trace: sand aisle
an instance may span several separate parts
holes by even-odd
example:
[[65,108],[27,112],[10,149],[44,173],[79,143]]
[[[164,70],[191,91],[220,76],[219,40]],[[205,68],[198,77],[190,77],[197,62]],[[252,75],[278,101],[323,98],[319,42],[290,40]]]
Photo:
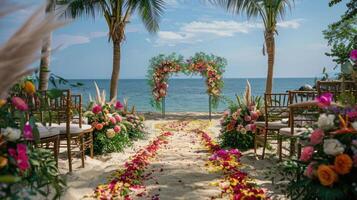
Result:
[[150,178],[145,183],[147,194],[142,197],[135,197],[135,199],[155,199],[166,200],[181,199],[200,200],[209,199],[220,195],[220,191],[218,187],[210,186],[210,182],[217,180],[222,175],[209,173],[206,168],[205,164],[208,158],[208,153],[201,143],[199,136],[191,131],[189,131],[199,127],[191,122],[184,130],[178,131],[172,131],[174,135],[168,138],[168,143],[165,148],[160,149],[155,160],[153,160],[146,171],[147,173],[151,174]]

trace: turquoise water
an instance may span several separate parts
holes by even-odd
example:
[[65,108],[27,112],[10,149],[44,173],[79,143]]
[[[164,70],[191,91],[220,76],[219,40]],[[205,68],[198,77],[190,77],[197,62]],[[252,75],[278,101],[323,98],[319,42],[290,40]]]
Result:
[[[205,79],[170,79],[169,84],[168,95],[166,99],[166,109],[168,112],[173,111],[179,112],[180,111],[200,111],[204,112],[208,111],[208,97],[206,93]],[[138,111],[155,111],[155,109],[151,107],[150,103],[151,93],[146,79],[127,79],[119,81],[119,99],[121,100],[125,97],[127,97],[130,105],[136,105]],[[274,92],[284,92],[290,90],[296,89],[305,84],[314,85],[314,78],[278,78],[274,80]],[[110,80],[70,80],[70,82],[80,82],[84,84],[84,86],[79,88],[72,88],[73,93],[81,93],[83,96],[84,102],[87,102],[90,94],[94,97],[95,95],[95,91],[93,82],[96,81],[99,87],[106,90],[108,96],[109,94],[109,88]],[[223,95],[228,98],[234,99],[236,94],[242,94],[245,88],[247,79],[224,79],[225,85],[223,89]],[[250,80],[253,95],[263,95],[265,88],[265,79],[261,78],[251,78]],[[225,104],[223,101],[215,111],[221,111],[225,109]]]

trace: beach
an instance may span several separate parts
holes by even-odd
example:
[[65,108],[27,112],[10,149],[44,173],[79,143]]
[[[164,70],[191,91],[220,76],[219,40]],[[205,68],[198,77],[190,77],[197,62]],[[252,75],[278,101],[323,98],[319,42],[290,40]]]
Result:
[[[91,199],[95,188],[100,184],[106,182],[108,177],[121,167],[138,151],[147,145],[164,130],[163,126],[176,120],[193,123],[189,129],[176,131],[172,130],[173,136],[168,139],[167,145],[158,151],[157,157],[151,160],[149,165],[145,172],[151,173],[150,178],[144,181],[145,186],[145,191],[143,196],[136,196],[135,199],[151,199],[156,195],[160,195],[159,199],[167,200],[174,199],[221,199],[219,188],[212,186],[212,182],[218,181],[222,174],[218,173],[208,173],[205,163],[208,159],[209,155],[207,151],[201,143],[199,137],[192,131],[200,126],[209,132],[213,139],[217,139],[220,127],[219,122],[220,113],[213,113],[211,122],[209,122],[207,113],[192,112],[188,113],[180,112],[175,113],[167,113],[165,121],[160,118],[160,113],[145,113],[146,120],[145,125],[146,134],[144,139],[135,141],[132,147],[126,148],[123,152],[97,156],[92,159],[87,156],[85,163],[85,168],[80,168],[80,158],[74,158],[74,170],[72,174],[66,174],[68,172],[66,160],[60,158],[59,165],[60,170],[67,178],[67,189],[63,195],[63,199]],[[278,191],[274,190],[269,180],[264,179],[267,168],[277,163],[275,159],[258,160],[255,156],[252,150],[243,152],[241,171],[249,172],[249,176],[255,180],[259,187],[266,189],[269,195],[277,199],[280,196]],[[273,152],[268,152],[268,155],[273,155]]]

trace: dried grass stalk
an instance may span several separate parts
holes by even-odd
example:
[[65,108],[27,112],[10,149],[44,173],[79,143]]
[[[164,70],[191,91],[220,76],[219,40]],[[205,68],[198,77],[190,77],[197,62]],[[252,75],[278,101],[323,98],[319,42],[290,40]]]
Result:
[[[21,78],[34,72],[35,69],[29,67],[29,65],[41,57],[39,54],[42,44],[43,39],[51,32],[55,29],[65,24],[64,23],[57,21],[55,15],[48,15],[44,18],[45,10],[45,6],[43,6],[35,11],[27,20],[0,48],[0,98],[5,98],[7,95],[7,91]],[[7,3],[3,0],[0,0],[0,16],[12,12],[17,5]]]

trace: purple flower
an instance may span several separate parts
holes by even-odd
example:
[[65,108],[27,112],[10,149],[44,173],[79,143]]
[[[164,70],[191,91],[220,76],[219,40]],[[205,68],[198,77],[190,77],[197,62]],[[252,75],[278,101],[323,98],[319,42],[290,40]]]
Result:
[[325,93],[321,95],[315,99],[317,102],[319,107],[324,108],[325,108],[331,105],[332,100],[333,98],[333,94],[331,93]]
[[25,140],[33,140],[33,133],[31,125],[27,122],[24,126],[23,131],[23,136]]
[[355,49],[351,51],[350,54],[350,59],[354,61],[357,61],[357,49]]

